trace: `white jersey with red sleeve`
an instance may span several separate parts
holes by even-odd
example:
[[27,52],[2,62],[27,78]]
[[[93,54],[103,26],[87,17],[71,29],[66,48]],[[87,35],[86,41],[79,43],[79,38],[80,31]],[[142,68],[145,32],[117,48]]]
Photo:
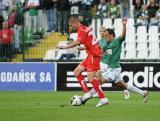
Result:
[[80,40],[81,44],[84,44],[86,48],[86,52],[89,54],[93,54],[95,56],[102,56],[101,48],[100,47],[97,39],[93,34],[92,30],[88,27],[81,24],[80,28],[78,30],[78,38],[77,38],[79,42]]

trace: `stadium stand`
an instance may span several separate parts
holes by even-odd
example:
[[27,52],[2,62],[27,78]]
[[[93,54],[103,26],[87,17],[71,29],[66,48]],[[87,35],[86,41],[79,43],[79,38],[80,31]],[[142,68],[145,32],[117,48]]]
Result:
[[[38,0],[40,1],[39,5],[37,9],[38,11],[36,32],[33,32],[33,28],[29,28],[29,12],[26,5],[27,5],[27,0],[23,0],[25,1],[22,3],[16,1],[16,5],[14,2],[9,4],[13,6],[17,5],[16,6],[17,11],[17,15],[20,14],[19,16],[24,17],[24,21],[23,19],[19,22],[24,24],[22,25],[18,31],[19,31],[19,38],[20,42],[18,44],[20,45],[17,52],[14,47],[13,49],[12,62],[16,62],[23,61],[25,57],[25,59],[35,59],[39,58],[44,60],[45,61],[54,60],[58,60],[58,59],[64,51],[62,50],[56,50],[56,46],[63,43],[67,39],[68,35],[57,28],[57,30],[54,30],[50,32],[47,32],[48,27],[47,20],[47,16],[44,10],[42,2],[44,0]],[[129,60],[144,60],[142,61],[151,60],[160,60],[160,30],[159,25],[155,25],[141,26],[135,27],[136,21],[133,12],[134,14],[134,5],[131,1],[130,4],[130,14],[128,17],[126,40],[123,44],[121,59],[126,61]],[[94,8],[93,14],[91,23],[87,23],[87,25],[90,24],[90,28],[92,29],[94,34],[96,35],[98,39],[100,38],[99,31],[100,26],[104,26],[107,28],[112,28],[115,30],[116,36],[117,38],[121,33],[122,26],[121,23],[122,18],[118,18],[112,19],[107,16],[107,13],[105,17],[101,18],[96,15],[97,10],[96,5],[98,5],[98,1],[100,0],[92,0],[94,1],[92,9]],[[4,20],[8,20],[6,19],[9,18],[10,12],[9,12],[12,7],[8,6],[5,7],[7,8],[1,8],[0,15],[4,16]],[[76,60],[81,60],[85,57],[86,53],[84,51],[80,51],[78,55],[75,59]],[[57,0],[54,0],[53,8],[56,9],[58,8],[57,4]],[[14,40],[12,44],[13,44],[13,47],[17,46],[15,45],[16,41]],[[110,5],[109,1],[106,1],[107,5]],[[80,16],[83,13],[79,12]],[[85,19],[81,22],[84,22],[86,18],[82,18]],[[91,7],[91,4],[87,5]],[[67,16],[69,16],[69,13],[67,13]],[[15,25],[14,29],[15,29],[17,25]],[[1,61],[3,61],[2,58],[0,58]],[[117,4],[120,6],[119,2]],[[14,39],[16,38],[15,36],[14,34]],[[59,24],[57,23],[56,27]],[[1,2],[2,6],[4,6]],[[145,4],[147,4],[146,1]]]

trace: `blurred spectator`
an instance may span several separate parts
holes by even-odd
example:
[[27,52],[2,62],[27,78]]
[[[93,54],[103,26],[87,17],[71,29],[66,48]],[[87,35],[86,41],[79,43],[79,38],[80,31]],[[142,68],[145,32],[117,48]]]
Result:
[[39,0],[29,0],[27,4],[27,8],[29,8],[29,27],[30,31],[32,27],[33,28],[33,32],[35,33],[37,29],[37,24],[38,24],[37,20],[38,12],[37,8],[39,5]]
[[108,12],[109,17],[113,19],[121,17],[120,16],[120,9],[118,5],[116,5],[116,1],[115,0],[111,0],[110,3],[109,7]]
[[13,35],[13,31],[8,28],[8,22],[6,21],[4,22],[3,23],[3,27],[1,31],[0,32],[0,57],[3,58],[7,58],[11,59],[12,47]]
[[69,40],[73,41],[76,41],[77,39],[78,34],[74,32],[72,33],[70,33],[68,40],[71,41]]
[[0,0],[0,10],[1,12],[6,9],[5,4],[4,6],[3,0]]
[[22,43],[22,29],[24,20],[23,15],[23,11],[22,6],[23,8],[23,2],[22,4],[20,0],[18,1],[16,1],[16,11],[17,9],[16,14],[15,20],[14,31],[14,44],[15,52],[18,53],[22,52],[22,50],[20,46]]
[[53,9],[53,22],[54,20],[53,25],[53,31],[57,31],[57,1],[59,0],[53,0],[54,4]]
[[156,13],[156,14],[155,18],[151,18],[150,21],[150,25],[157,25],[155,26],[159,25],[160,27],[160,7],[159,5],[159,9]]
[[156,12],[159,8],[158,3],[156,3],[156,0],[149,0],[148,7],[148,13],[150,18],[155,18]]
[[124,17],[129,18],[130,16],[130,0],[120,0],[121,16],[122,17]]
[[10,1],[8,0],[2,0],[2,6],[6,7],[5,8],[2,12],[2,14],[4,18],[4,20],[8,20],[8,16],[9,4]]
[[2,12],[0,12],[0,31],[2,28],[2,23],[4,22],[4,18],[2,14]]
[[68,31],[68,23],[69,9],[70,11],[69,4],[69,0],[59,0],[57,1],[58,5],[57,3],[58,8],[57,6],[58,14],[58,31],[62,33],[63,34],[67,33]]
[[6,8],[6,10],[8,10],[10,5],[10,0],[3,0],[3,3]]
[[16,0],[10,0],[8,11],[9,15],[11,13],[14,8],[15,11],[16,7]]
[[15,24],[16,10],[16,4],[15,0],[13,0],[13,2],[14,3],[10,4],[9,12],[10,10],[8,19],[9,27],[9,28],[13,28]]
[[141,0],[136,0],[134,6],[133,13],[135,21],[136,21],[139,16],[140,16],[142,9],[142,4]]
[[144,4],[147,4],[147,1],[145,0],[145,3],[144,2],[144,0],[137,0],[139,1],[135,0],[132,0],[132,5],[134,6],[138,4],[143,5]]
[[100,0],[100,4],[98,5],[96,13],[97,17],[103,20],[103,19],[108,17],[108,6],[106,2],[104,1],[106,0]]
[[53,16],[53,10],[54,4],[53,0],[44,0],[44,7],[47,21],[47,32],[51,32],[53,29],[53,21],[54,23]]
[[81,4],[81,0],[69,0],[70,10],[70,15],[75,15],[79,16],[80,15],[79,11],[80,11]]
[[[59,60],[64,60],[69,61],[74,58],[77,57],[78,57],[78,47],[72,47],[74,48],[66,49],[62,55],[60,56]],[[77,33],[71,33],[68,39],[68,43],[67,44],[73,43],[72,42],[77,40]]]
[[147,0],[146,4],[148,5],[152,2],[154,2],[158,4],[160,3],[160,0],[156,0],[150,1],[152,0]]
[[136,27],[144,25],[142,26],[148,26],[149,22],[149,16],[147,8],[147,5],[143,5],[143,8],[138,18],[137,17],[137,21],[135,25]]
[[91,24],[92,18],[92,12],[93,0],[82,0],[82,4],[80,14],[82,15],[80,16],[84,18],[83,19],[82,23],[87,26],[89,26]]

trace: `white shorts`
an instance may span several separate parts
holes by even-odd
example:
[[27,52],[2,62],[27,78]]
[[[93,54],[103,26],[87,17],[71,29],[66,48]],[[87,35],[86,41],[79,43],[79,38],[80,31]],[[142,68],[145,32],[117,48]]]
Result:
[[100,68],[101,72],[106,72],[108,68],[108,65],[102,62],[100,62]]
[[109,82],[113,82],[117,83],[121,81],[122,81],[121,72],[122,68],[121,70],[121,66],[120,68],[111,68],[107,67],[109,68],[104,72],[102,74],[103,79],[104,78]]

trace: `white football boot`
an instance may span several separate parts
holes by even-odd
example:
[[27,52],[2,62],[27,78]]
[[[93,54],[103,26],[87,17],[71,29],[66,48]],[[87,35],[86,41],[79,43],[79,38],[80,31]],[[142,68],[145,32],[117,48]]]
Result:
[[102,100],[101,98],[99,102],[96,106],[96,107],[100,107],[104,105],[108,105],[108,99],[107,98],[103,98]]
[[83,97],[81,98],[82,104],[85,104],[91,97],[92,99],[92,94],[91,96],[90,92],[86,92],[88,93],[85,93]]
[[128,90],[124,90],[124,95],[125,99],[129,99],[130,95],[129,96],[129,91]]

